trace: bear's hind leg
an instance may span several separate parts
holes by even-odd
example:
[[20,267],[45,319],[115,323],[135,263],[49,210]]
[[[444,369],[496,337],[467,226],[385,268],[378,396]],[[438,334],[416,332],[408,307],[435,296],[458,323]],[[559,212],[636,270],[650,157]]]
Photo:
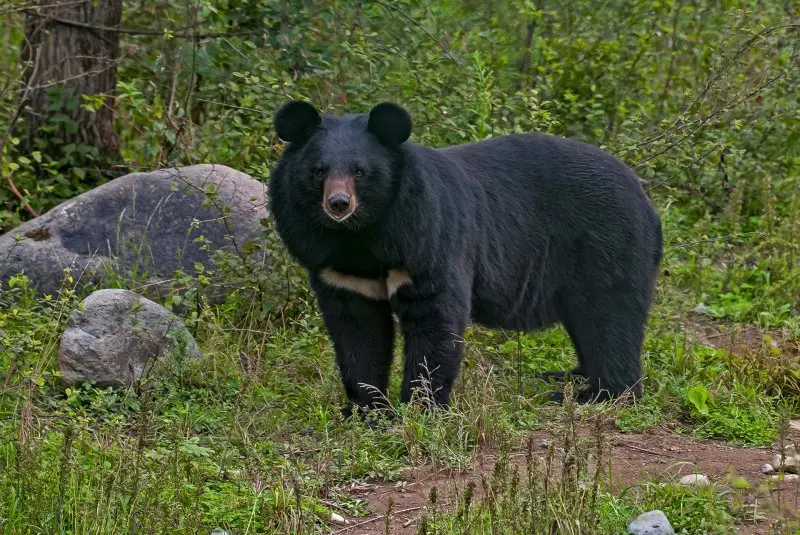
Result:
[[[567,381],[575,379],[579,380],[584,380],[586,376],[582,364],[581,350],[579,348],[579,343],[573,331],[568,323],[564,321],[563,325],[569,336],[575,349],[578,363],[573,369],[568,371],[560,370],[553,370],[541,372],[538,377],[545,382],[563,383]],[[555,392],[550,396],[550,400],[559,403],[563,402],[563,394],[560,392]]]
[[573,341],[579,361],[578,366],[586,380],[585,386],[576,394],[576,399],[581,402],[602,401],[629,393],[636,398],[642,394],[642,377],[641,354],[649,301],[637,292],[618,288],[613,288],[606,291],[593,293],[581,293],[581,299],[566,303],[562,321]]

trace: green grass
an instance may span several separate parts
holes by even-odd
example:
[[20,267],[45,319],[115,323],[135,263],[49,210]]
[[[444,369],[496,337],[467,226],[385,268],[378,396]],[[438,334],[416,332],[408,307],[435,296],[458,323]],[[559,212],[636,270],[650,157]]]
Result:
[[[80,296],[69,291],[48,300],[37,298],[20,277],[2,295],[0,326],[3,394],[0,398],[0,525],[5,533],[35,533],[35,526],[62,533],[147,531],[188,533],[219,528],[235,533],[327,533],[333,504],[350,504],[349,512],[365,515],[364,505],[349,501],[342,489],[353,482],[402,480],[405,467],[418,466],[471,469],[482,445],[512,453],[531,430],[556,426],[565,450],[544,460],[529,459],[524,471],[516,473],[505,460],[458,510],[429,508],[420,533],[489,533],[508,519],[517,519],[511,532],[524,532],[526,526],[557,533],[615,532],[637,513],[657,506],[688,533],[702,533],[710,519],[724,526],[738,519],[735,503],[722,493],[648,484],[612,494],[602,450],[598,472],[596,443],[604,444],[600,430],[589,440],[577,439],[577,428],[609,416],[620,430],[639,431],[671,421],[683,432],[748,445],[770,444],[776,437],[779,418],[793,410],[789,398],[779,391],[763,395],[770,382],[742,373],[738,356],[690,343],[679,320],[685,298],[662,283],[645,345],[646,397],[629,406],[544,408],[549,386],[534,378],[537,371],[570,367],[575,356],[562,328],[535,333],[508,333],[473,327],[468,332],[464,367],[450,409],[432,412],[393,403],[395,417],[390,421],[343,420],[338,409],[344,400],[329,344],[313,301],[299,273],[290,296],[272,306],[244,296],[257,287],[269,288],[273,280],[238,280],[242,291],[220,306],[186,306],[192,292],[166,302],[194,311],[188,322],[205,356],[131,389],[61,388],[54,363],[59,334]],[[401,358],[396,361],[389,401],[398,399]],[[230,278],[241,277],[242,270],[231,269]],[[566,473],[570,485],[559,483]]]

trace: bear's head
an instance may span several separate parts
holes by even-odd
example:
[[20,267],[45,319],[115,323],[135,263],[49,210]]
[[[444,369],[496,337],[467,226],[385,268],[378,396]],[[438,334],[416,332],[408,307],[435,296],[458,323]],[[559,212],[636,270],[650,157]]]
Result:
[[300,210],[312,220],[330,228],[357,230],[367,227],[378,220],[389,206],[403,167],[404,152],[401,147],[411,134],[412,123],[410,114],[402,107],[389,103],[378,104],[366,115],[348,115],[342,116],[322,115],[308,102],[292,101],[283,105],[275,114],[274,127],[279,137],[289,143],[283,154],[279,168],[284,187],[292,190],[292,209]]

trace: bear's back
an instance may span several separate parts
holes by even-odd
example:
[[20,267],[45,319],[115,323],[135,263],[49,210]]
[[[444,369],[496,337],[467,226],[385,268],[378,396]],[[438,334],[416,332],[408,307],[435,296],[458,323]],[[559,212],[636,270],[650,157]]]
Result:
[[573,278],[575,266],[595,266],[593,277],[610,285],[620,277],[641,277],[652,271],[660,256],[660,221],[633,171],[610,154],[584,143],[541,134],[523,134],[503,137],[436,150],[459,168],[449,179],[467,182],[468,196],[461,202],[473,204],[476,216],[471,242],[475,248],[473,311],[482,323],[513,328],[527,328],[550,323],[554,316],[554,295]]

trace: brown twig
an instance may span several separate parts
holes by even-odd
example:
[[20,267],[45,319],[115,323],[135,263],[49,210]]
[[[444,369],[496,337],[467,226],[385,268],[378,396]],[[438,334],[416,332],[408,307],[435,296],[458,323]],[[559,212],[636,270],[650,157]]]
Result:
[[11,191],[23,204],[24,208],[28,211],[30,215],[34,217],[38,217],[39,215],[30,205],[25,199],[25,198],[19,191],[16,187],[13,181],[10,172],[6,177],[9,187]]

